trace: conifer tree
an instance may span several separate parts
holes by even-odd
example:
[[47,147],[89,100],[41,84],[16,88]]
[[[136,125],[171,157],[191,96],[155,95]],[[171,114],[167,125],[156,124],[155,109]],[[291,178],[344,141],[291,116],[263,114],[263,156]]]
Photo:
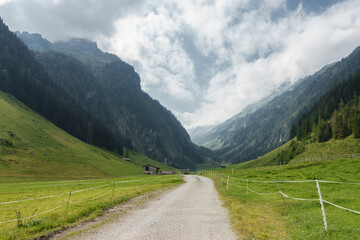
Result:
[[353,122],[352,131],[354,138],[360,138],[360,113],[359,111],[355,114],[354,115]]

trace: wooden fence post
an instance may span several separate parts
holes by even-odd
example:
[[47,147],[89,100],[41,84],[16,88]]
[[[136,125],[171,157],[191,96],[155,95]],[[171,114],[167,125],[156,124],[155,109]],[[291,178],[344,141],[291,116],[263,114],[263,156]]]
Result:
[[[273,181],[277,188],[280,194],[281,190],[278,185],[276,181],[274,179]],[[286,206],[286,202],[284,196],[281,194],[283,201],[285,208]]]
[[323,218],[325,230],[328,231],[327,222],[325,212],[323,201],[321,193],[319,183],[317,178],[316,180],[317,187],[318,189],[319,199],[322,211]]
[[246,183],[247,195],[248,197],[248,179],[246,179]]
[[228,191],[229,187],[229,177],[228,175],[227,182],[227,186],[226,190]]
[[68,207],[70,202],[71,192],[70,190],[69,195],[66,208],[65,215],[65,219],[67,217]]

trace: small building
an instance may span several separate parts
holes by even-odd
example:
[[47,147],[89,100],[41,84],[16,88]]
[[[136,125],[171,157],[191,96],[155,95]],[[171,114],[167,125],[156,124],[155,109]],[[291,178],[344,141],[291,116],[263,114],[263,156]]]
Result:
[[147,174],[158,174],[160,168],[153,165],[151,165],[147,164],[149,165],[144,165],[143,168],[144,173]]
[[161,175],[171,175],[175,173],[174,171],[161,171]]
[[222,168],[225,168],[226,166],[226,164],[220,164],[221,169]]
[[130,162],[131,159],[129,158],[123,158],[124,161],[126,161]]

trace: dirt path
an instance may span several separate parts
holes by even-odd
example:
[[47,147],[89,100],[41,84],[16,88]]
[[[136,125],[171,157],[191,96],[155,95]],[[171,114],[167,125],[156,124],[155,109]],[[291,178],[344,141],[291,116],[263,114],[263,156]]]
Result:
[[222,206],[212,181],[204,177],[190,175],[185,177],[186,183],[147,203],[143,208],[135,210],[125,217],[104,225],[99,228],[91,230],[74,239],[92,239],[96,240],[109,239],[134,240],[161,239],[167,240],[180,239],[192,240],[193,239],[205,240],[209,239],[214,240],[218,239],[225,240],[237,239],[235,235],[232,231],[230,225],[226,212]]

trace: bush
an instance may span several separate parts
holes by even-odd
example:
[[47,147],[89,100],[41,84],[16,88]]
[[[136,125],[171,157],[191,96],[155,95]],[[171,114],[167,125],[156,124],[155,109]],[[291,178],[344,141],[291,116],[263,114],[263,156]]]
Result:
[[293,140],[290,144],[290,146],[284,150],[279,153],[274,159],[273,157],[273,162],[277,163],[281,163],[280,162],[284,164],[288,163],[289,161],[293,159],[298,155],[304,152],[305,151],[305,147],[303,146],[301,142]]
[[0,138],[0,145],[2,145],[8,147],[13,147],[13,142],[11,140],[4,138]]

